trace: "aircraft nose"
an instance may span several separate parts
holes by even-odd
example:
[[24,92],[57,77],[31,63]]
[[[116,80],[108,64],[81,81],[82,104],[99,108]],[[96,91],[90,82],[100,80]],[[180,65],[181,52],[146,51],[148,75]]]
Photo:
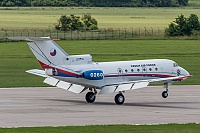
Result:
[[190,76],[190,73],[186,70],[183,68],[182,69],[182,74],[185,76]]

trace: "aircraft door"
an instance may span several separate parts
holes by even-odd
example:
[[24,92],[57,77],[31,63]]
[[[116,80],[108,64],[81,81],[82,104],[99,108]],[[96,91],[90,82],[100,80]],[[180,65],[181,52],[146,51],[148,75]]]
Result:
[[145,77],[147,76],[147,68],[148,67],[144,66],[142,68],[142,76]]
[[122,82],[124,78],[123,77],[123,72],[122,68],[118,68],[117,70],[119,79],[120,79]]

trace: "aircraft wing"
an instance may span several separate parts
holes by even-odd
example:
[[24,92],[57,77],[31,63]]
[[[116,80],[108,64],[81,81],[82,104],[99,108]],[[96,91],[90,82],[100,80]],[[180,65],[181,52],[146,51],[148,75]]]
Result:
[[177,80],[182,80],[188,77],[186,76],[179,76],[175,77],[161,78],[152,79],[142,80],[135,81],[123,82],[114,84],[106,85],[104,86],[98,94],[104,94],[114,92],[116,92],[130,90],[138,89],[146,87],[151,83],[169,82],[171,82]]
[[83,86],[75,84],[74,84],[60,80],[52,77],[47,77],[43,82],[50,85],[55,86],[56,86],[65,90],[75,93],[79,94],[86,90],[87,88]]
[[76,93],[81,93],[87,89],[88,88],[86,88],[83,86],[74,84],[67,82],[51,77],[47,75],[46,75],[44,70],[32,69],[33,70],[28,70],[25,72],[39,76],[47,78],[43,81],[43,82],[50,85],[55,86],[56,86],[65,90],[66,90]]

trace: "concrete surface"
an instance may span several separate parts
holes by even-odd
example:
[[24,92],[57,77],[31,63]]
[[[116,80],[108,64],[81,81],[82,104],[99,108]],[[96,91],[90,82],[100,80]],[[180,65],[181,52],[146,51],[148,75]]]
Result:
[[149,124],[172,123],[192,123],[190,122],[200,123],[200,86],[170,86],[169,97],[165,99],[161,98],[161,94],[164,89],[162,86],[152,86],[146,88],[125,92],[125,96],[126,100],[124,105],[115,105],[114,100],[115,93],[103,95],[98,95],[94,104],[89,104],[85,102],[85,94],[75,94],[61,89],[55,88],[0,88],[0,127],[11,127],[34,126],[54,126],[77,125],[119,124]]

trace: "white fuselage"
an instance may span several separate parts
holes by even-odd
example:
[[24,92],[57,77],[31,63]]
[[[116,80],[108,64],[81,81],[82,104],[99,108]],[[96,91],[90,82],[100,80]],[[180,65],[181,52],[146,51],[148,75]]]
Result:
[[[180,67],[173,61],[165,59],[154,59],[150,60],[140,60],[128,61],[108,62],[101,62],[97,63],[93,62],[89,64],[77,65],[67,65],[65,66],[63,65],[59,67],[60,69],[77,73],[79,76],[70,77],[66,76],[56,76],[56,78],[69,82],[79,84],[84,86],[101,88],[106,85],[113,84],[121,82],[132,81],[143,80],[148,79],[163,78],[179,76],[185,75],[189,75],[189,74],[186,70],[181,67]],[[86,79],[81,76],[83,72],[87,71],[88,70],[102,70],[103,72],[103,76],[104,76],[102,80],[90,80]]]

